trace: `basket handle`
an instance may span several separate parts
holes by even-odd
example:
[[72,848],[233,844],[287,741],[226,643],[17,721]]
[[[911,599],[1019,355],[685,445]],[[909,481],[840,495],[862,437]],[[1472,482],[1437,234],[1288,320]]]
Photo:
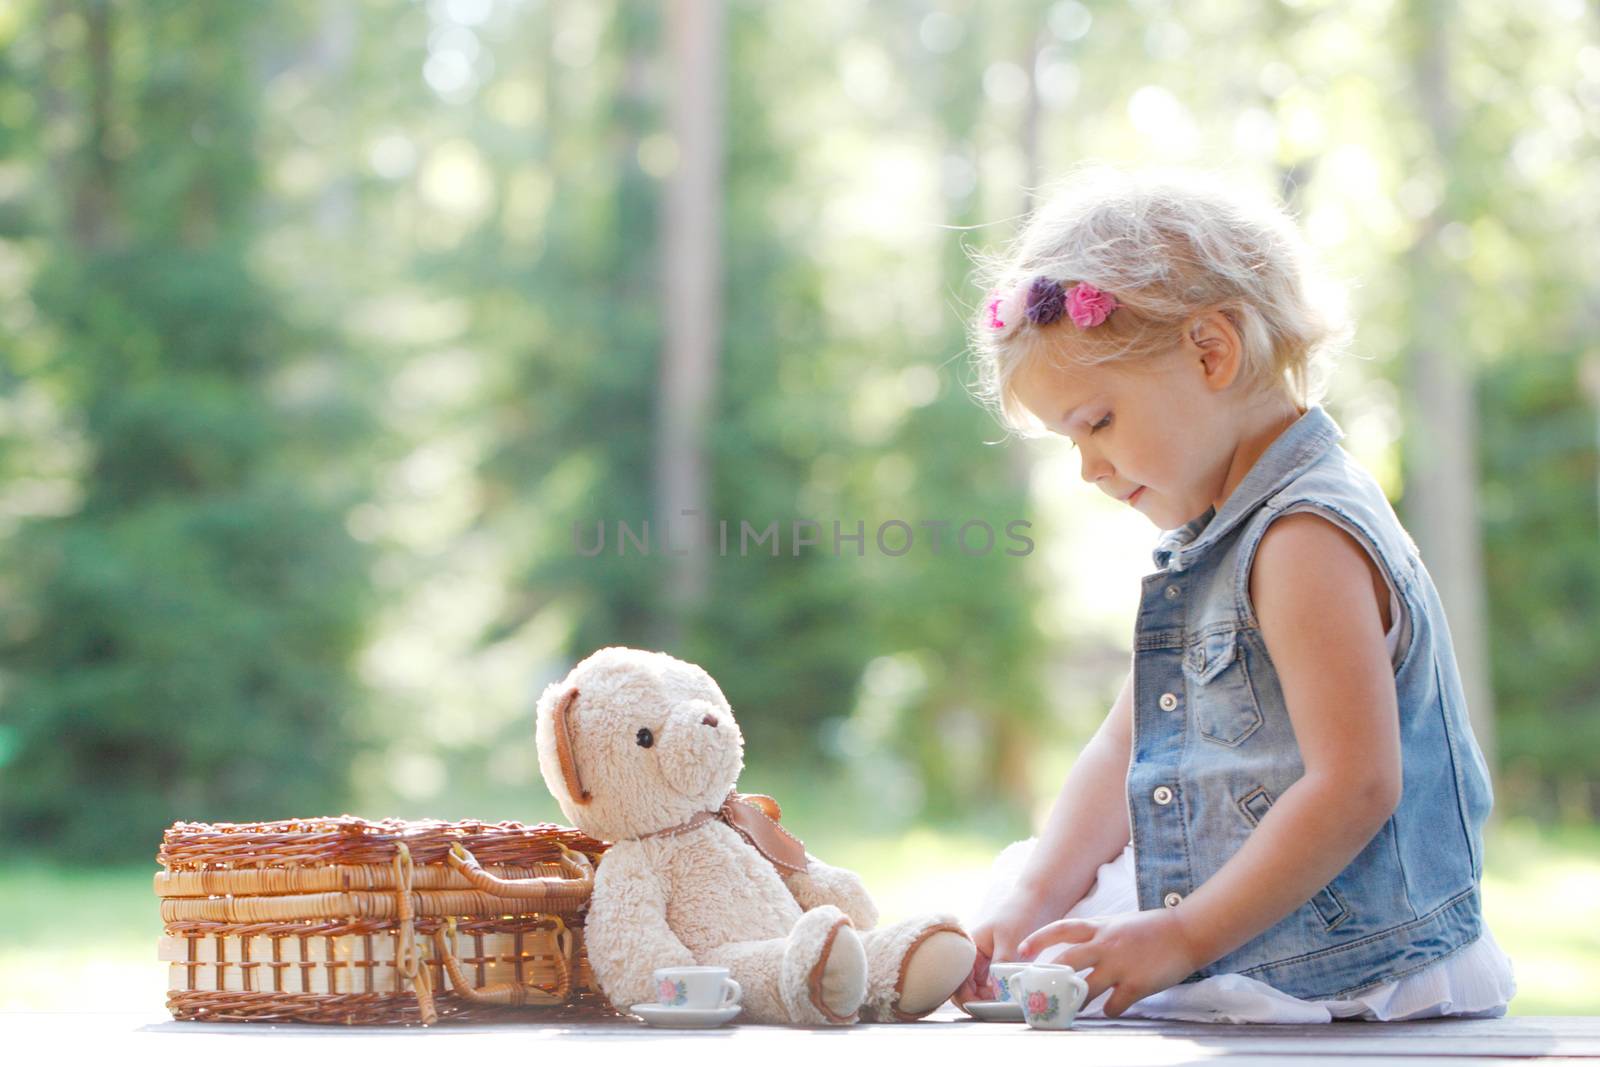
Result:
[[562,854],[560,863],[567,876],[514,879],[502,878],[485,871],[472,854],[457,840],[446,857],[451,866],[460,873],[477,889],[495,895],[544,903],[552,892],[569,892],[578,890],[586,894],[593,889],[594,866],[586,855],[557,842]]
[[[443,935],[443,927],[436,929],[433,934],[435,949],[450,980],[453,991],[469,1002],[486,1005],[518,1006],[543,1003],[561,1003],[569,997],[571,990],[572,933],[558,916],[548,916],[547,921],[555,925],[558,952],[556,957],[558,976],[555,986],[545,986],[534,983],[497,983],[479,988],[472,985],[463,974],[458,961]],[[453,917],[448,924],[452,943],[455,935],[455,923]]]

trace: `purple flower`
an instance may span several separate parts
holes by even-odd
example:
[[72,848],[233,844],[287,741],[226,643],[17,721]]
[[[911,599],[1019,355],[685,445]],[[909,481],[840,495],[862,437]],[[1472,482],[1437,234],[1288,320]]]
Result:
[[1029,287],[1025,304],[1025,314],[1030,321],[1038,325],[1046,325],[1056,322],[1061,316],[1066,306],[1066,295],[1059,281],[1040,275],[1033,279]]

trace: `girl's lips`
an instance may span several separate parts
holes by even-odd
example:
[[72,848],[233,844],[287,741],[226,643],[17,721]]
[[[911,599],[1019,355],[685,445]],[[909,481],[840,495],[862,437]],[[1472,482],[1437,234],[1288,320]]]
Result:
[[1124,500],[1131,506],[1135,505],[1142,495],[1146,487],[1141,486]]

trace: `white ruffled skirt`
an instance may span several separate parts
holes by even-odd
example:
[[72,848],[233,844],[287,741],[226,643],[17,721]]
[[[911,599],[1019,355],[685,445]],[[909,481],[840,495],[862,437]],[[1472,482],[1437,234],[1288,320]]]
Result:
[[[1122,1017],[1232,1023],[1320,1023],[1348,1017],[1374,1021],[1394,1021],[1446,1016],[1497,1017],[1503,1015],[1516,990],[1511,961],[1499,948],[1485,924],[1480,938],[1451,956],[1421,970],[1346,999],[1308,1001],[1295,998],[1259,980],[1236,974],[1214,976],[1169,988],[1136,1002]],[[1138,910],[1132,845],[1099,868],[1094,886],[1065,917],[1094,918]],[[981,913],[986,913],[1010,889],[1037,840],[1032,838],[1009,845],[996,859]],[[1080,1017],[1101,1018],[1108,991],[1080,1011]],[[1049,962],[1066,950],[1066,946],[1051,946],[1040,953],[1039,960]]]

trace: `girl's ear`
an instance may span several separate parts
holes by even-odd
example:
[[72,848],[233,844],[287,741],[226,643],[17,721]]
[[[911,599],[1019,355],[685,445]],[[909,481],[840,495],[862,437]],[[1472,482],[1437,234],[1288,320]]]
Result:
[[1238,378],[1242,359],[1242,343],[1238,332],[1226,311],[1218,309],[1208,312],[1190,326],[1189,340],[1197,351],[1208,388],[1219,391],[1231,385]]

